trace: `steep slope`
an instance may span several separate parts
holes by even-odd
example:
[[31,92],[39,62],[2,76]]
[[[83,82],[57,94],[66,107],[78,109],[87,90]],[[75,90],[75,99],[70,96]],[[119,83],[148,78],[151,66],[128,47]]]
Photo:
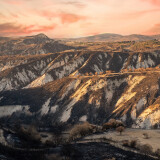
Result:
[[88,73],[93,74],[97,73],[104,72],[111,70],[115,72],[119,72],[123,69],[133,69],[142,68],[155,67],[160,65],[160,55],[155,52],[151,53],[134,53],[130,52],[126,53],[120,52],[115,52],[109,53],[101,51],[83,51],[69,51],[52,54],[38,56],[31,56],[23,60],[24,56],[14,59],[10,60],[9,57],[6,63],[2,57],[3,64],[1,64],[2,72],[0,72],[0,91],[18,89],[25,87],[27,88],[40,86],[52,81],[58,79],[71,75],[82,75]]
[[0,101],[1,111],[3,111],[3,114],[1,114],[1,118],[5,116],[10,116],[11,121],[21,117],[25,121],[29,119],[32,120],[37,118],[43,120],[43,123],[52,124],[61,122],[74,124],[80,121],[88,121],[97,124],[101,124],[111,118],[115,118],[120,119],[125,122],[128,126],[137,127],[148,128],[153,127],[160,124],[160,113],[159,115],[160,109],[159,103],[160,97],[159,86],[160,72],[152,73],[151,71],[146,73],[132,73],[130,74],[126,73],[122,73],[113,75],[85,76],[79,77],[79,79],[73,77],[69,77],[63,78],[59,80],[53,81],[41,87],[30,89],[25,89],[17,91],[6,91],[0,93]]

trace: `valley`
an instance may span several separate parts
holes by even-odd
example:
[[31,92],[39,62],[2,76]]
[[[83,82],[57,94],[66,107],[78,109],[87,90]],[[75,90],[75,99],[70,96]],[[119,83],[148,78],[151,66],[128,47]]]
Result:
[[[34,156],[40,160],[38,154],[43,155],[42,159],[48,156],[47,160],[54,159],[50,156],[66,156],[70,157],[71,155],[60,154],[66,145],[77,149],[74,154],[81,159],[86,159],[78,155],[83,147],[91,151],[90,154],[93,154],[96,147],[101,147],[99,153],[105,150],[106,154],[102,159],[106,158],[111,159],[111,158],[128,160],[129,158],[134,159],[136,157],[150,159],[157,159],[156,153],[149,155],[141,154],[141,148],[130,148],[125,150],[122,145],[119,149],[119,145],[125,140],[129,140],[130,135],[129,131],[136,131],[142,135],[144,131],[152,134],[152,130],[159,131],[160,123],[160,43],[157,39],[137,40],[129,39],[122,41],[88,41],[86,42],[77,40],[63,39],[59,41],[49,38],[43,34],[37,34],[39,35],[16,38],[0,38],[0,125],[1,131],[0,137],[1,141],[0,152],[4,154],[4,147],[9,158],[12,154],[16,153],[14,160],[21,159],[27,154],[33,152],[33,156],[28,159],[31,160]],[[75,125],[90,123],[89,128],[101,128],[89,134],[89,137],[100,135],[101,142],[91,141],[81,144],[81,140],[87,138],[88,133],[72,140],[68,137]],[[117,140],[117,134],[114,127],[107,130],[103,130],[104,124],[114,119],[120,121],[127,128],[125,134],[129,134],[123,140],[123,136]],[[113,146],[108,136],[111,132],[116,137],[112,137],[113,141],[117,141],[116,146]],[[67,132],[67,139],[62,139],[57,136]],[[80,154],[85,157],[89,156],[87,152],[83,148],[83,153]],[[100,156],[96,151],[95,159]],[[104,147],[111,149],[108,153]],[[153,148],[155,152],[160,148]],[[151,142],[145,141],[144,145]],[[31,150],[26,150],[28,146]],[[21,154],[17,156],[19,150]],[[117,155],[113,155],[116,150]],[[95,158],[90,155],[90,159]]]

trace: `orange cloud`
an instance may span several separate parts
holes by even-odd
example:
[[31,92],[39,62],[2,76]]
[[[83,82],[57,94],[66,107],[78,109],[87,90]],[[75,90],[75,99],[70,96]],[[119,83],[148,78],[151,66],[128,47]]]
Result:
[[55,24],[48,26],[42,26],[32,25],[26,26],[20,25],[16,25],[12,23],[3,23],[5,24],[0,24],[0,30],[1,30],[0,34],[3,36],[10,35],[8,36],[13,35],[23,35],[27,34],[25,35],[29,34],[41,32],[46,32],[52,30],[54,30],[56,26]]
[[62,12],[63,13],[59,14],[60,17],[63,24],[66,23],[73,23],[77,22],[81,20],[85,20],[86,18],[86,17],[74,14]]
[[160,6],[160,0],[142,0],[140,1],[148,2],[154,5],[159,6]]
[[9,4],[12,5],[18,5],[18,6],[23,4],[23,1],[21,0],[22,1],[18,0],[5,0],[4,2]]
[[87,18],[85,17],[80,15],[69,13],[64,12],[58,13],[53,12],[48,10],[43,10],[39,11],[36,11],[37,15],[43,16],[44,17],[50,20],[52,20],[52,18],[58,17],[61,21],[63,24],[68,23],[73,23],[77,22],[81,20],[85,20]]
[[57,14],[51,11],[47,10],[41,10],[43,11],[38,11],[37,14],[46,18],[50,20],[54,17],[58,15]]
[[145,34],[152,35],[160,34],[160,24],[155,24],[152,28],[145,32]]

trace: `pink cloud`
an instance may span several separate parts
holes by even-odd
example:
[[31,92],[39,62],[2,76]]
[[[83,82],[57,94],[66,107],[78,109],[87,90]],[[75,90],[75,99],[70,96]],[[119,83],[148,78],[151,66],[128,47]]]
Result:
[[18,25],[11,23],[3,23],[5,24],[0,24],[0,28],[1,32],[0,34],[4,36],[13,35],[25,35],[34,33],[45,32],[52,30],[54,30],[56,26],[55,24],[47,26],[43,26],[31,25],[26,26],[24,25]]
[[147,2],[148,2],[156,6],[160,6],[160,0],[142,0],[140,1]]
[[24,4],[23,0],[19,1],[21,0],[5,0],[4,2],[11,5],[17,5],[18,6]]
[[160,34],[160,22],[159,24],[155,24],[152,28],[145,32],[144,34],[153,35]]
[[59,14],[59,16],[63,24],[66,23],[73,23],[77,22],[81,20],[85,20],[87,18],[85,17],[80,15],[68,13],[63,12]]
[[54,17],[58,16],[57,15],[57,14],[51,11],[47,10],[40,10],[42,11],[38,11],[37,14],[46,18],[50,20]]
[[40,11],[36,11],[36,13],[40,16],[42,16],[50,20],[52,20],[52,18],[59,17],[57,18],[61,19],[61,21],[63,24],[68,23],[73,23],[77,22],[81,20],[85,20],[86,18],[87,17],[75,14],[63,12],[59,13],[57,13],[47,10],[44,10]]

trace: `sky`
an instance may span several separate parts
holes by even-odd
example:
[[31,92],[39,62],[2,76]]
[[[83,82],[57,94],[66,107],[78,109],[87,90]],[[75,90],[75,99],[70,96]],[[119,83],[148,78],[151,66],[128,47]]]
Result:
[[50,37],[55,38],[73,38],[93,35],[105,33],[113,33],[125,35],[134,34],[142,34],[149,35],[160,34],[160,0],[0,0],[0,36],[21,36],[32,35],[36,34],[43,33]]

